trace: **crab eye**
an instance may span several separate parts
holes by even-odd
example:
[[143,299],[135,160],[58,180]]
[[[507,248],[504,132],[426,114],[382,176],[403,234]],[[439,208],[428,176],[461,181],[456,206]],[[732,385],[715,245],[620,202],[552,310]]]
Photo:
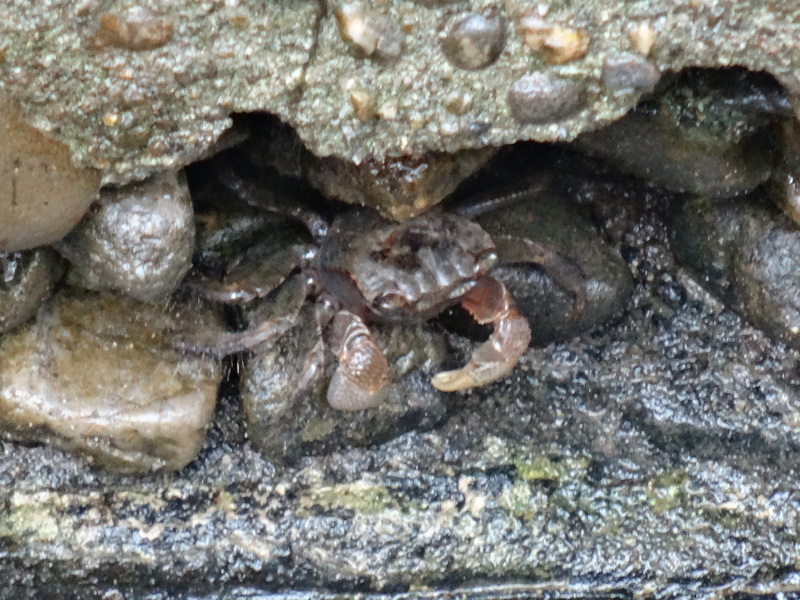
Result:
[[495,249],[483,250],[476,258],[475,265],[475,273],[488,271],[496,265],[499,259],[499,257]]
[[376,297],[373,303],[373,308],[380,312],[392,312],[407,307],[408,303],[406,299],[402,294],[395,292],[385,292]]

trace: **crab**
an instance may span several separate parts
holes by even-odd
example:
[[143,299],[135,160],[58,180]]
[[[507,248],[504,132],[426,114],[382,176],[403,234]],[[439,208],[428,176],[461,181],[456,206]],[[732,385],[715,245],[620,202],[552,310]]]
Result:
[[300,388],[310,387],[321,374],[326,347],[332,349],[339,361],[328,387],[327,401],[335,409],[352,411],[378,406],[388,382],[389,365],[369,329],[370,323],[412,323],[428,320],[459,303],[477,322],[493,327],[488,339],[477,347],[464,367],[436,374],[430,383],[441,392],[453,392],[486,385],[510,374],[531,341],[531,329],[504,284],[490,273],[504,256],[506,262],[528,262],[541,266],[557,283],[575,295],[575,315],[579,315],[584,305],[583,284],[577,265],[548,247],[530,240],[500,236],[493,239],[471,219],[491,205],[516,200],[517,192],[464,206],[456,213],[437,208],[404,222],[391,222],[369,208],[347,208],[329,222],[308,207],[295,204],[290,208],[270,192],[238,174],[232,166],[225,166],[216,174],[220,182],[245,204],[286,215],[304,224],[311,236],[309,244],[288,244],[270,256],[259,256],[262,264],[255,269],[242,259],[217,280],[195,274],[190,285],[206,298],[222,303],[244,303],[273,294],[283,295],[289,308],[259,319],[243,330],[179,336],[178,345],[186,351],[223,355],[257,350],[297,325],[301,306],[308,296],[317,299],[316,326],[320,339],[306,361]]

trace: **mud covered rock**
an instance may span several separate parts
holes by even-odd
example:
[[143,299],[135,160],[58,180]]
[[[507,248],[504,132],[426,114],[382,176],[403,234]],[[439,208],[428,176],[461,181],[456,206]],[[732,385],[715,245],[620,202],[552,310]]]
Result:
[[703,198],[690,198],[675,206],[671,221],[671,236],[677,258],[700,275],[715,293],[746,318],[775,338],[796,348],[800,347],[800,229],[760,192],[746,197],[721,201],[713,201]]
[[192,204],[185,176],[181,173],[165,173],[140,183],[117,188],[106,188],[101,192],[98,206],[63,240],[55,246],[72,263],[71,280],[91,289],[120,291],[134,298],[147,301],[163,300],[173,292],[191,266],[195,235]]
[[183,356],[169,345],[169,329],[210,316],[194,305],[167,315],[163,309],[109,294],[99,295],[71,292],[59,295],[52,304],[40,310],[36,322],[0,340],[0,431],[5,439],[50,444],[88,459],[92,464],[123,472],[144,472],[179,469],[194,458],[202,445],[215,402],[221,372],[215,362]]

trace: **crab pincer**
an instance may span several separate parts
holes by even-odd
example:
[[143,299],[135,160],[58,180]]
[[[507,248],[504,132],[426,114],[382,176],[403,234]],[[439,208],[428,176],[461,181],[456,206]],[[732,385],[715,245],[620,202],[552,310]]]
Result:
[[484,385],[502,378],[509,374],[527,348],[531,338],[531,332],[527,320],[521,315],[508,291],[502,283],[491,275],[484,275],[477,283],[461,300],[461,304],[480,324],[492,324],[494,329],[488,340],[476,349],[468,363],[460,369],[442,372],[433,377],[432,385],[439,390],[449,392],[463,390]]
[[383,400],[383,392],[388,384],[388,364],[382,351],[377,345],[363,320],[352,312],[342,309],[336,314],[331,325],[330,343],[338,358],[338,366],[329,384],[327,399],[330,406],[336,409],[353,411],[378,406]]

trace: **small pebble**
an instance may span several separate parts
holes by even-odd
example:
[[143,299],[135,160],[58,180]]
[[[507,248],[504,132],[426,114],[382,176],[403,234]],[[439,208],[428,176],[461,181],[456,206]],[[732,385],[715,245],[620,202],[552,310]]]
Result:
[[522,77],[513,83],[508,93],[507,101],[514,117],[521,123],[530,124],[546,123],[561,120],[573,114],[581,107],[583,100],[583,88],[577,83],[566,79],[551,77],[543,73],[535,72]]
[[660,72],[654,64],[642,56],[634,53],[622,52],[624,53],[612,53],[605,58],[602,69],[602,81],[606,89],[613,93],[644,93],[652,91],[660,78]]
[[398,24],[388,16],[375,12],[367,10],[360,2],[344,3],[335,14],[342,39],[356,47],[366,56],[389,60],[397,59],[402,53],[403,45],[403,33]]
[[495,62],[502,52],[505,44],[506,30],[505,22],[501,17],[492,15],[488,16],[470,12],[459,15],[453,18],[446,28],[445,34],[442,38],[442,50],[450,63],[462,69],[473,70],[483,69]]
[[640,22],[631,26],[628,31],[628,37],[634,50],[643,56],[648,56],[658,36],[652,26],[647,22]]
[[97,47],[117,47],[136,51],[151,50],[164,46],[173,38],[174,28],[172,21],[158,16],[141,6],[133,6],[119,13],[104,12],[98,16],[98,27],[94,42]]
[[532,13],[528,13],[519,20],[519,28],[527,45],[543,59],[547,64],[565,64],[583,57],[587,54],[589,46],[590,36],[585,30],[549,22]]

